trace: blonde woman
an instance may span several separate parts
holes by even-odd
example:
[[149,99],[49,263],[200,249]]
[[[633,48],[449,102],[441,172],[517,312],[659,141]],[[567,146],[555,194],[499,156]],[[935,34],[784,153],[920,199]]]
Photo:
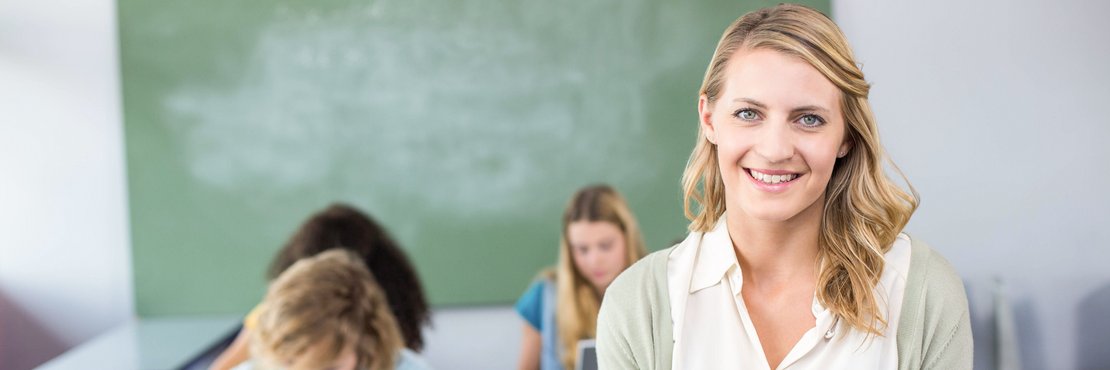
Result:
[[385,294],[359,256],[350,250],[333,249],[298,260],[273,281],[263,302],[259,305],[257,327],[247,337],[252,359],[235,370],[262,369],[310,370],[321,369],[348,370],[421,370],[429,368],[417,355],[405,347],[405,339],[390,308]]
[[885,175],[882,164],[886,160],[868,101],[868,86],[840,29],[827,16],[807,7],[785,4],[745,14],[726,29],[708,66],[698,99],[699,127],[697,141],[682,180],[690,234],[675,247],[655,253],[626,270],[608,289],[598,322],[597,348],[602,369],[971,369],[972,345],[966,297],[960,279],[944,258],[902,232],[917,204],[917,196],[900,189]]
[[581,189],[574,194],[563,215],[559,259],[554,269],[542,272],[539,278],[516,303],[516,310],[525,321],[523,325],[523,341],[519,364],[519,369],[574,369],[578,340],[594,338],[597,316],[603,295],[609,285],[618,274],[647,253],[636,221],[624,199],[610,186],[596,185]]

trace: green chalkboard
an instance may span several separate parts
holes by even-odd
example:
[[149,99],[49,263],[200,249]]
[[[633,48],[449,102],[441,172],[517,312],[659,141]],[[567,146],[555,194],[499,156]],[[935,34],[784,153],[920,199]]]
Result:
[[[640,221],[650,249],[660,249],[684,235],[679,179],[696,133],[696,90],[716,41],[725,26],[742,13],[775,1],[538,1],[532,0],[250,1],[202,0],[183,2],[120,0],[118,9],[136,300],[140,316],[241,312],[258,302],[264,291],[264,270],[274,252],[306,216],[334,201],[351,202],[381,220],[412,256],[434,305],[504,304],[517,298],[538,269],[555,261],[561,211],[574,189],[595,182],[609,182],[625,194]],[[827,12],[827,0],[809,4]]]

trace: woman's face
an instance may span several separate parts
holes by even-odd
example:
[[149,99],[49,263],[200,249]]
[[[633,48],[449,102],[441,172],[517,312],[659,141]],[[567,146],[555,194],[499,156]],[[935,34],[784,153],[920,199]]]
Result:
[[722,90],[716,102],[710,106],[703,96],[699,103],[699,118],[709,141],[716,144],[721,175],[725,189],[726,207],[730,215],[765,221],[789,221],[807,210],[818,211],[838,155],[849,150],[840,103],[841,91],[818,71],[803,60],[769,49],[745,49],[734,54],[726,67]]
[[576,268],[594,287],[598,292],[603,293],[608,286],[627,266],[627,248],[625,238],[620,228],[612,223],[604,221],[574,221],[569,224],[566,231],[568,243],[571,249],[572,259]]

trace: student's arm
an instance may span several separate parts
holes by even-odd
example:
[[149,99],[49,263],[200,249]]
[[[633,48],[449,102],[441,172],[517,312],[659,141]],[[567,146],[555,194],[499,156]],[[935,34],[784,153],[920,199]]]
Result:
[[209,370],[229,370],[249,359],[249,336],[248,329],[244,327],[239,333],[229,347],[214,361]]
[[542,344],[541,334],[527,322],[522,325],[523,327],[522,347],[518,367],[519,370],[538,370],[540,367],[540,355]]
[[515,309],[523,320],[522,345],[518,366],[519,370],[537,370],[541,367],[540,362],[542,347],[542,338],[541,334],[544,282],[535,282],[525,292],[515,305]]

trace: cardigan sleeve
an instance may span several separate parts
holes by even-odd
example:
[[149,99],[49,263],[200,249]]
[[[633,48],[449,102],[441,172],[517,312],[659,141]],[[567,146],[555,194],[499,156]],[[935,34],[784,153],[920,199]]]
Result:
[[671,249],[665,249],[651,254],[627,269],[612,282],[605,292],[597,323],[597,349],[599,369],[604,370],[615,369],[670,370],[670,330],[669,303],[666,296],[665,284],[660,287],[660,280],[665,283],[667,254]]
[[598,320],[596,343],[599,369],[638,369],[631,348],[628,332],[629,323],[619,314],[621,310],[619,306],[607,291],[605,301],[602,305]]
[[926,344],[922,369],[973,369],[973,343],[969,313],[969,306],[964,286],[961,279],[949,262],[933,251],[929,266],[925,307],[925,322],[934,329],[928,331],[931,335]]
[[911,260],[911,270],[907,280],[906,293],[898,335],[899,369],[973,369],[973,345],[968,303],[962,280],[947,260],[919,240],[913,239],[913,250]]

